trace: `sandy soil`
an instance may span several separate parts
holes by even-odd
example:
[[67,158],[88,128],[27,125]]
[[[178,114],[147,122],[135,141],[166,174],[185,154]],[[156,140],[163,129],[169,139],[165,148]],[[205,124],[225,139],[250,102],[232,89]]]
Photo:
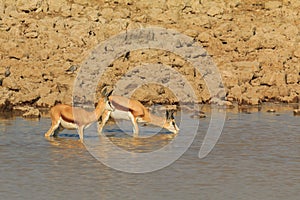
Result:
[[[233,103],[256,105],[265,102],[278,102],[299,103],[300,96],[300,0],[268,1],[252,0],[248,1],[236,0],[214,1],[202,0],[198,1],[168,0],[125,0],[105,1],[73,0],[68,1],[60,0],[53,1],[35,0],[5,0],[0,2],[0,111],[28,106],[36,108],[50,107],[59,102],[71,104],[73,95],[74,81],[84,63],[99,43],[106,41],[113,36],[135,29],[155,26],[177,31],[194,39],[195,43],[202,46],[218,68],[225,86],[225,103],[229,105]],[[137,82],[146,78],[135,70],[139,67],[151,64],[155,65],[159,64],[169,66],[182,76],[176,82],[186,79],[194,91],[199,103],[215,102],[214,97],[210,94],[203,78],[205,75],[195,71],[194,67],[183,58],[169,51],[149,49],[130,51],[109,63],[106,71],[99,80],[92,80],[98,84],[96,99],[104,86],[115,86],[122,78],[131,76],[131,81]],[[170,89],[160,84],[153,84],[135,85],[131,83],[121,89],[129,91],[136,89],[132,96],[145,103],[178,103],[178,94]],[[159,76],[168,76],[163,73]]]

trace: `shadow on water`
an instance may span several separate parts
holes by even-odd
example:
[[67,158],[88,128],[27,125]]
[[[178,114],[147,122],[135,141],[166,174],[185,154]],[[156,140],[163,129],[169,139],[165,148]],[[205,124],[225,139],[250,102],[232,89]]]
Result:
[[50,142],[48,143],[54,146],[59,148],[63,148],[68,149],[68,148],[73,149],[85,149],[84,145],[80,142],[79,137],[77,134],[60,134],[59,137],[49,137],[51,138],[45,137],[45,139]]
[[134,138],[125,134],[125,136],[122,136],[118,133],[116,138],[115,135],[109,135],[108,137],[111,142],[124,150],[132,152],[144,152],[142,153],[151,152],[157,150],[167,145],[176,135],[174,134],[162,134],[160,133],[150,137],[140,138]]
[[[144,153],[154,151],[163,147],[169,143],[177,134],[165,133],[158,133],[154,135],[147,137],[141,137],[135,138],[130,135],[123,132],[117,129],[113,129],[106,132],[101,136],[93,135],[95,136],[85,136],[85,140],[99,141],[99,137],[100,138],[104,136],[108,138],[110,142],[119,147],[127,151],[136,152],[142,152]],[[55,137],[49,137],[51,138],[45,137],[45,138],[51,145],[62,148],[78,148],[83,149],[86,147],[81,143],[79,139],[79,135],[75,133],[61,133]],[[70,130],[66,132],[71,132]]]

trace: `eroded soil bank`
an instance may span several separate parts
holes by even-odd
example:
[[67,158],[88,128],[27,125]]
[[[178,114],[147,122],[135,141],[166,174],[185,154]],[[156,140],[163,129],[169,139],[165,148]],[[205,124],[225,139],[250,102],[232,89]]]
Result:
[[[300,0],[266,1],[251,0],[247,1],[237,0],[213,1],[153,0],[117,0],[113,1],[65,0],[48,1],[42,0],[5,0],[0,2],[0,110],[22,109],[16,106],[29,106],[39,108],[48,108],[59,102],[71,104],[74,80],[82,64],[93,49],[101,42],[124,31],[144,27],[156,26],[178,31],[193,38],[198,43],[203,46],[215,63],[221,74],[225,85],[228,104],[233,103],[257,105],[263,102],[277,102],[298,103],[300,98]],[[99,82],[99,90],[107,85],[112,86],[129,71],[145,63],[160,63],[170,66],[181,74],[189,81],[197,96],[197,103],[209,103],[211,99],[202,75],[195,72],[192,66],[183,59],[173,53],[160,50],[131,51],[115,60],[110,66],[107,72]],[[134,93],[134,97],[145,103],[176,103],[176,99],[170,90],[159,85],[144,85]],[[143,78],[139,76],[132,76],[133,80]]]

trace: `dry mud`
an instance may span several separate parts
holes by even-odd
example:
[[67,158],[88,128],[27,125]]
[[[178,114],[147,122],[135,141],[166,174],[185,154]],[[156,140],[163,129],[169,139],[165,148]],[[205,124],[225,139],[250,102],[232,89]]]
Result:
[[[179,32],[193,38],[195,42],[204,47],[220,71],[225,87],[226,104],[236,103],[255,105],[265,102],[276,102],[299,103],[300,97],[300,0],[268,1],[252,0],[248,1],[236,0],[212,1],[204,0],[195,1],[181,0],[116,0],[112,1],[104,0],[97,1],[81,0],[2,0],[0,6],[0,110],[10,110],[19,106],[29,106],[39,108],[46,108],[60,102],[71,104],[74,81],[82,64],[87,58],[91,51],[100,43],[127,30],[150,27],[161,27]],[[170,66],[188,80],[196,94],[198,103],[209,103],[213,99],[209,93],[202,74],[196,72],[191,64],[179,56],[171,52],[150,49],[133,51],[113,61],[106,72],[98,82],[98,92],[105,86],[113,86],[129,71],[146,63],[161,64]],[[156,84],[145,84],[133,93],[133,97],[145,103],[176,103],[178,99],[170,89]],[[144,77],[132,75],[132,79],[143,79]]]

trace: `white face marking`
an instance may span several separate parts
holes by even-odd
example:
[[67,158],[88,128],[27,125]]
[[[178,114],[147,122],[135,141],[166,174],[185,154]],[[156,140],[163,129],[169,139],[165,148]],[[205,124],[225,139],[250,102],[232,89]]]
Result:
[[179,131],[179,129],[175,122],[171,121],[170,121],[168,125],[169,125],[167,129],[172,132],[174,133],[178,133]]

